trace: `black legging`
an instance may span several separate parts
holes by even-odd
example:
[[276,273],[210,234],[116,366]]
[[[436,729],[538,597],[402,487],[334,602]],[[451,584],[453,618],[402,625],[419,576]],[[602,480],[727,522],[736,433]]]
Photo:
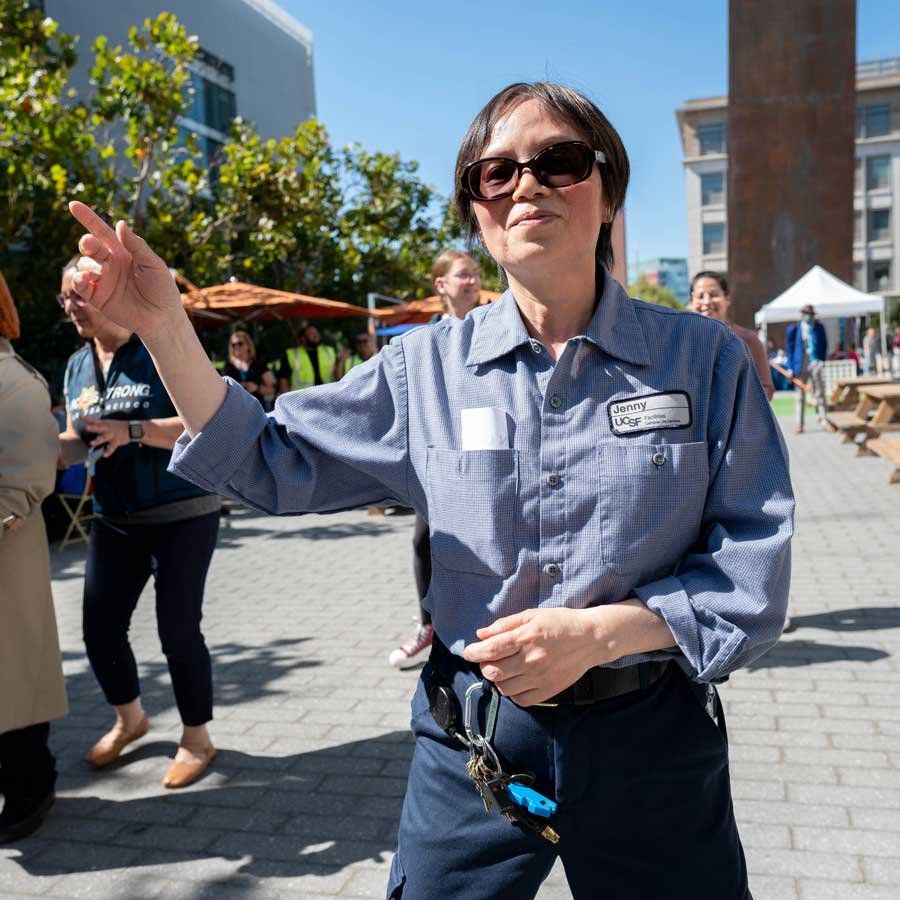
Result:
[[429,526],[427,520],[417,514],[415,520],[413,536],[414,566],[414,574],[418,596],[420,616],[420,621],[423,625],[430,624],[432,620],[431,615],[423,606],[423,601],[429,589],[431,577],[431,560]]
[[157,625],[163,652],[166,656],[177,706],[184,725],[197,727],[212,719],[212,678],[210,657],[200,628],[205,579],[218,534],[219,512],[215,512],[172,523],[119,526],[96,519],[90,532],[84,590],[83,633],[89,661],[109,704],[119,705],[131,702],[140,695],[137,667],[128,639],[130,621],[141,592],[151,574],[155,576]]

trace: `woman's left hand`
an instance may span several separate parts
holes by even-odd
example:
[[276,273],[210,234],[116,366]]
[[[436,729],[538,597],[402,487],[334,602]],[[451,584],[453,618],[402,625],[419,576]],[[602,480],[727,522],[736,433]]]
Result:
[[128,422],[123,420],[105,419],[99,419],[83,416],[81,421],[87,426],[87,430],[97,435],[90,443],[91,448],[106,445],[102,458],[108,458],[121,446],[130,443],[131,439],[129,433]]
[[601,663],[601,644],[597,641],[596,624],[585,610],[557,609],[533,609],[499,619],[489,626],[476,631],[479,641],[468,645],[463,654],[467,660],[480,664],[483,677],[493,682],[501,693],[523,707],[543,702],[571,685],[588,669]]

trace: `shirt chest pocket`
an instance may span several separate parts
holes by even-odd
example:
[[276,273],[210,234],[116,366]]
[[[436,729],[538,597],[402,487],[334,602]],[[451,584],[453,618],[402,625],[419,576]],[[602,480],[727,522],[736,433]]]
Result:
[[674,444],[630,444],[598,447],[598,455],[602,558],[605,566],[619,574],[646,572],[676,563],[698,538],[708,487],[708,448],[705,442]]
[[488,576],[508,576],[514,571],[518,556],[517,528],[519,477],[518,452],[510,449],[467,451],[463,452],[428,448],[426,478],[432,554],[444,569]]

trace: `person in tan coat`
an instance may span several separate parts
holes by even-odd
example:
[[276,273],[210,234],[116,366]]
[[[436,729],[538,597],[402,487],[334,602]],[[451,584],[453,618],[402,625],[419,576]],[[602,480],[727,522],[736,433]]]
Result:
[[49,721],[63,717],[68,712],[51,588],[48,543],[40,502],[53,491],[58,453],[58,430],[50,409],[50,396],[42,375],[14,353],[10,340],[19,337],[18,315],[4,278],[0,274],[0,793],[5,798],[0,818],[0,844],[26,836],[38,828],[55,800],[56,764],[48,745]]

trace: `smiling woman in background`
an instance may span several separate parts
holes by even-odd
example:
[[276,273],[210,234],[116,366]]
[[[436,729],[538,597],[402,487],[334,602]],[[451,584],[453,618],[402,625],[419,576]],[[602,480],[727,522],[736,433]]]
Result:
[[690,307],[692,311],[727,324],[746,344],[767,399],[771,400],[775,392],[771,369],[765,349],[757,335],[751,330],[730,322],[729,315],[731,304],[727,281],[723,275],[710,271],[702,271],[695,275],[691,283],[690,296]]
[[783,444],[743,343],[722,323],[631,300],[610,276],[612,223],[625,198],[630,166],[619,135],[593,102],[563,85],[514,83],[490,100],[468,129],[457,158],[455,199],[460,219],[503,269],[510,288],[498,302],[408,333],[339,382],[281,396],[271,417],[234,382],[219,378],[196,337],[166,264],[121,221],[114,231],[82,203],[71,208],[86,228],[76,291],[142,336],[188,429],[172,455],[176,473],[271,513],[323,512],[391,502],[413,507],[429,522],[433,565],[427,605],[432,615],[435,641],[413,702],[414,754],[387,894],[404,900],[532,897],[559,857],[575,897],[748,900],[747,873],[731,804],[724,722],[713,685],[767,651],[781,634],[787,600],[793,501]]

